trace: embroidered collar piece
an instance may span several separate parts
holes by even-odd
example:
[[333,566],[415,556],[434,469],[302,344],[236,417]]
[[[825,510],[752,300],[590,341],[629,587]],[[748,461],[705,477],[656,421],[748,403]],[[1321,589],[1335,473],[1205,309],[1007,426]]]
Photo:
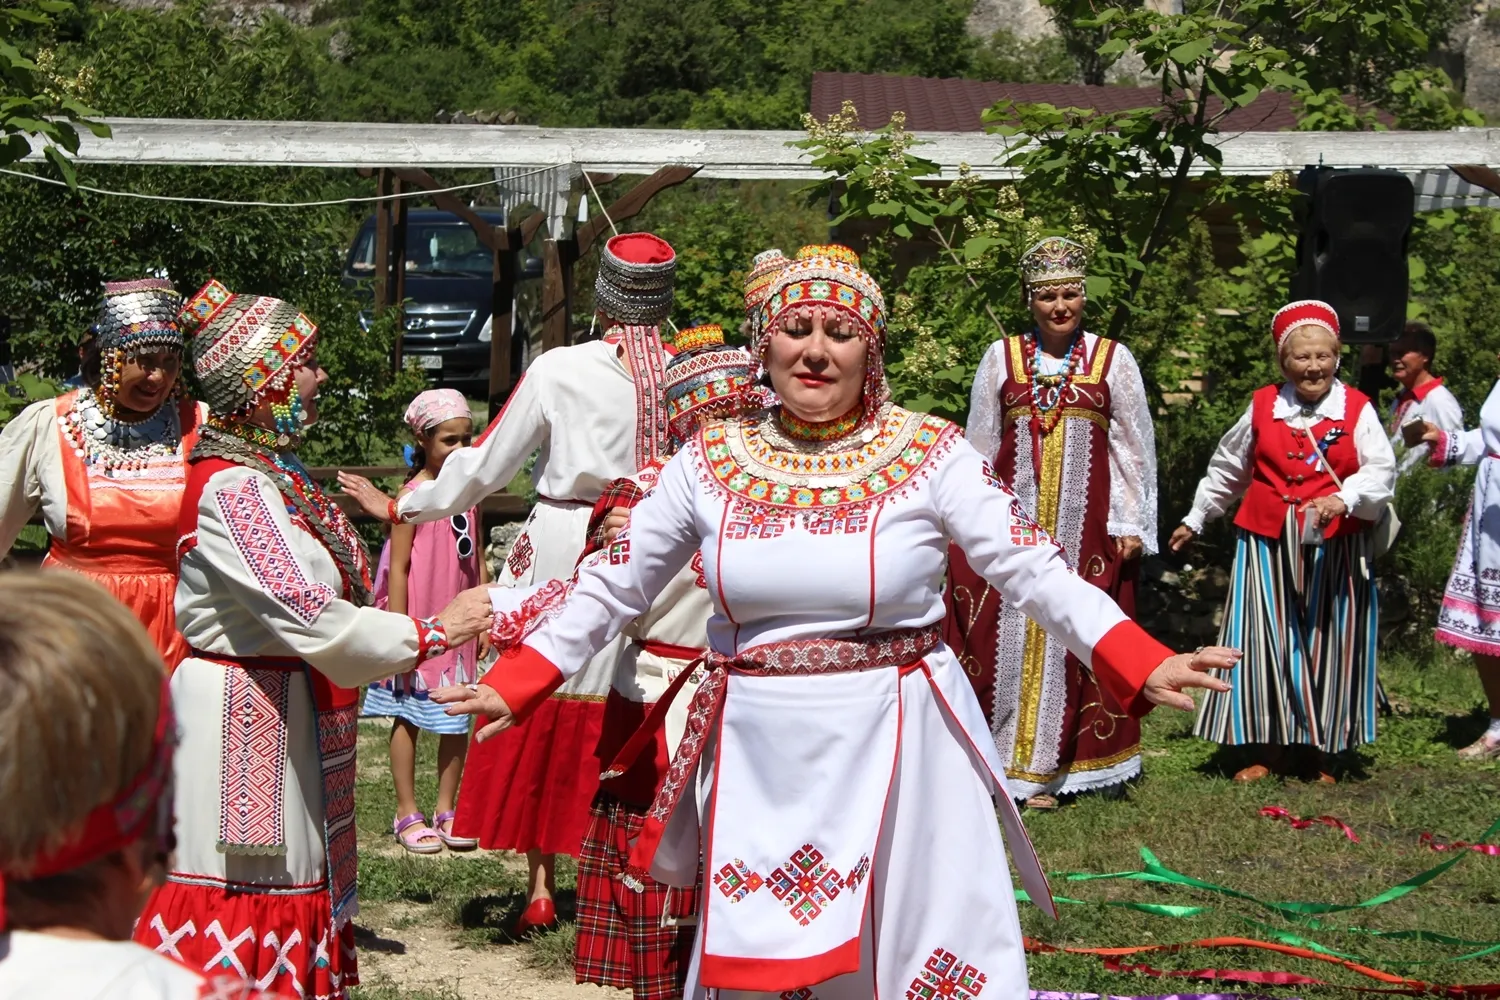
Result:
[[919,474],[925,475],[931,460],[944,452],[956,435],[956,425],[939,417],[910,411],[887,403],[866,431],[835,440],[811,442],[786,436],[775,409],[707,425],[700,433],[700,448],[711,477],[722,489],[750,503],[793,510],[864,505],[899,491]]
[[117,469],[141,469],[155,461],[176,456],[180,448],[182,432],[177,405],[170,399],[145,420],[129,423],[108,417],[92,389],[80,389],[72,406],[58,420],[67,442],[89,468],[108,474]]
[[857,405],[854,409],[840,417],[827,421],[817,422],[804,420],[794,415],[783,406],[778,408],[777,413],[780,428],[788,438],[804,441],[816,442],[835,441],[849,436],[859,424],[863,413],[863,405]]

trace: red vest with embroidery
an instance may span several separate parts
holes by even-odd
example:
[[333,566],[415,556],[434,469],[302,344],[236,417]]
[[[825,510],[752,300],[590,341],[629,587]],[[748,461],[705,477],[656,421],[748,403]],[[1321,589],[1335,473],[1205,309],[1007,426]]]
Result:
[[[1315,457],[1314,442],[1320,443],[1328,463],[1343,481],[1361,468],[1353,436],[1361,410],[1369,403],[1367,396],[1345,385],[1345,412],[1340,420],[1320,420],[1307,430],[1297,430],[1272,417],[1280,385],[1270,385],[1257,390],[1253,397],[1251,415],[1252,437],[1252,480],[1235,519],[1236,525],[1256,534],[1273,538],[1281,536],[1288,507],[1295,510],[1307,501],[1337,493],[1338,488],[1326,465]],[[1367,530],[1370,522],[1348,516],[1337,518],[1323,529],[1325,539]]]

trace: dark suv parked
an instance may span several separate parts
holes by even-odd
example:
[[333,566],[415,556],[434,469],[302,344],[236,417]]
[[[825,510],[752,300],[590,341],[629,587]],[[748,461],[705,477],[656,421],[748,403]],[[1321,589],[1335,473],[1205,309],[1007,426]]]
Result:
[[[450,212],[427,209],[408,211],[406,248],[404,356],[420,364],[436,384],[451,386],[479,398],[486,396],[489,376],[493,257],[469,224]],[[367,284],[375,274],[375,220],[372,216],[363,223],[347,255],[344,273],[345,284]],[[512,343],[512,380],[523,370],[528,335],[519,311]],[[522,279],[541,277],[541,262],[537,258],[523,257]],[[501,210],[479,208],[475,213],[495,226],[504,225]],[[361,323],[368,325],[369,313],[361,313]]]

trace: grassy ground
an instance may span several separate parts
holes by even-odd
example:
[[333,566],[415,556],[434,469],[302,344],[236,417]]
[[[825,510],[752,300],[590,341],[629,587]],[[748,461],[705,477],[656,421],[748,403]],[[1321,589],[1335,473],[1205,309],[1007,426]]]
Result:
[[[1473,842],[1500,814],[1500,765],[1460,766],[1453,751],[1476,738],[1484,725],[1479,687],[1466,658],[1426,648],[1418,655],[1387,655],[1380,670],[1396,715],[1381,719],[1379,740],[1342,760],[1341,782],[1334,787],[1273,780],[1241,787],[1228,779],[1240,762],[1189,735],[1190,716],[1159,711],[1145,722],[1146,777],[1121,801],[1088,796],[1051,814],[1029,813],[1027,822],[1048,871],[1115,872],[1141,868],[1140,848],[1147,845],[1167,868],[1270,901],[1359,903],[1448,858],[1419,844],[1421,832]],[[1433,881],[1386,905],[1323,916],[1323,929],[1311,929],[1255,903],[1198,889],[1133,881],[1053,882],[1054,893],[1091,902],[1064,907],[1056,924],[1024,904],[1021,917],[1026,934],[1059,947],[1103,947],[1174,943],[1221,935],[1269,939],[1277,931],[1294,934],[1408,977],[1443,984],[1500,982],[1500,952],[1460,963],[1440,961],[1480,947],[1370,936],[1349,928],[1431,932],[1475,942],[1500,943],[1500,859],[1465,851],[1464,859]],[[518,858],[486,854],[413,858],[392,851],[388,830],[395,803],[386,772],[383,726],[369,723],[363,733],[358,801],[362,846],[360,888],[366,928],[387,920],[444,925],[463,946],[475,949],[515,948],[536,975],[570,975],[572,925],[537,941],[514,945],[504,930],[523,905],[524,867]],[[1043,954],[1030,957],[1032,987],[1122,994],[1212,990],[1208,983],[1110,972],[1094,955]],[[1338,966],[1247,948],[1148,954],[1134,958],[1160,969],[1283,969],[1346,985],[1380,985]],[[1276,804],[1299,816],[1336,815],[1361,837],[1357,845],[1323,825],[1300,831],[1257,812]],[[414,991],[383,977],[360,990],[362,1000],[392,997],[445,1000],[452,991]],[[1211,907],[1208,912],[1176,919],[1100,904],[1128,901]],[[434,794],[434,740],[423,739],[419,769],[419,799],[429,806]],[[1349,994],[1328,988],[1239,986],[1251,992],[1314,997]],[[573,872],[566,866],[561,874],[563,911],[571,914]]]

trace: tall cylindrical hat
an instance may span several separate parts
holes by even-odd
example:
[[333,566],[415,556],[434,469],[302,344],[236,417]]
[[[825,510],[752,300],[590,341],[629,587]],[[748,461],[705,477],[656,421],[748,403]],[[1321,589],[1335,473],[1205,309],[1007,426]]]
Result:
[[626,325],[660,325],[670,314],[673,302],[676,255],[669,243],[650,233],[629,233],[613,236],[602,250],[595,290],[597,308],[611,319]]

